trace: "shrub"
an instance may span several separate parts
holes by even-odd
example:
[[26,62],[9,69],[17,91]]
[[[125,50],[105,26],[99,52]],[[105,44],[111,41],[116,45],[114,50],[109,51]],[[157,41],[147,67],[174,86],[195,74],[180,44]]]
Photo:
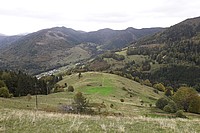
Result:
[[31,94],[27,94],[27,96],[26,96],[28,101],[30,101],[32,99]]
[[122,87],[122,90],[126,91],[128,90],[124,87]]
[[82,76],[81,72],[79,72],[78,76],[79,80]]
[[68,88],[68,92],[74,92],[74,87],[70,85]]
[[168,105],[167,105],[162,109],[166,112],[171,113],[171,107]]
[[66,88],[68,86],[66,82],[65,85]]
[[115,106],[112,104],[110,104],[110,108],[113,108]]
[[140,100],[141,105],[145,104],[144,103],[144,101],[142,100]]
[[57,84],[55,84],[54,87],[54,91],[53,92],[55,93],[60,92],[64,92],[64,89],[62,88],[63,87]]
[[140,78],[139,77],[135,77],[134,80],[134,81],[139,82],[140,82]]
[[7,87],[1,87],[0,90],[0,97],[9,98],[10,96],[10,95],[9,91]]
[[196,113],[200,114],[200,96],[196,96],[198,95],[194,96],[190,103],[188,110],[189,112]]
[[163,93],[167,96],[172,96],[173,94],[171,90],[170,89],[166,89],[165,93]]
[[13,94],[11,92],[9,95],[9,98],[12,98],[13,96]]
[[144,85],[152,87],[152,83],[147,79],[143,82]]
[[66,75],[71,75],[72,74],[71,70],[68,70],[66,73]]
[[59,88],[58,87],[57,92],[64,92],[64,88]]
[[6,87],[6,85],[4,81],[0,80],[0,89],[2,87]]
[[176,117],[183,118],[188,118],[184,115],[183,110],[179,110],[175,113]]
[[89,106],[88,107],[89,102],[83,95],[81,92],[79,92],[75,94],[74,99],[74,103],[73,104],[75,108],[77,113],[84,113],[85,111],[85,114],[88,110]]
[[170,100],[168,104],[163,108],[164,111],[170,113],[175,113],[177,110],[177,106],[175,102],[171,100]]
[[169,99],[168,99],[164,97],[161,98],[156,101],[156,107],[163,110],[164,107],[169,103]]
[[120,99],[121,102],[124,102],[124,99]]
[[163,84],[161,83],[157,83],[159,84],[154,84],[153,87],[158,90],[161,91],[163,91],[164,93],[165,89],[165,88]]

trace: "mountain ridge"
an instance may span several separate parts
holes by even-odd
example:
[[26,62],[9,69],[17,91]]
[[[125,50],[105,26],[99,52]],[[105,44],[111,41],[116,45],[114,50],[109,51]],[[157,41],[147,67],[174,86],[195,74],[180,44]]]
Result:
[[[78,62],[82,60],[88,59],[102,51],[108,50],[112,50],[122,48],[128,45],[132,42],[137,40],[139,37],[155,33],[163,29],[162,28],[146,29],[143,33],[143,30],[136,31],[132,29],[126,30],[122,30],[102,29],[97,31],[91,32],[87,32],[77,31],[73,29],[64,27],[52,27],[54,28],[45,29],[23,36],[12,42],[5,47],[1,48],[0,59],[3,63],[7,65],[2,65],[4,69],[8,65],[12,68],[27,70],[28,72],[33,73],[41,71],[45,71],[52,68],[61,66],[66,65],[73,62]],[[142,33],[137,34],[135,33],[139,31]]]

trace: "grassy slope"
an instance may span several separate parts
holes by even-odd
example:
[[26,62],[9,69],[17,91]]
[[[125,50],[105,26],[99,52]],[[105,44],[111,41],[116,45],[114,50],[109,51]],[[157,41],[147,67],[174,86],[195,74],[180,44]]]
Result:
[[[125,78],[110,74],[94,72],[89,72],[85,73],[82,73],[82,77],[79,80],[77,74],[65,77],[59,84],[62,85],[66,83],[75,87],[75,92],[80,91],[90,100],[90,103],[103,102],[107,105],[107,109],[101,109],[104,111],[119,113],[123,114],[125,116],[110,116],[106,117],[100,116],[74,115],[70,114],[54,113],[47,111],[56,111],[62,104],[71,103],[74,95],[74,93],[65,92],[52,94],[45,96],[38,95],[39,109],[44,111],[35,111],[35,97],[34,95],[30,101],[26,97],[7,99],[0,98],[0,133],[3,132],[9,133],[14,132],[62,132],[149,132],[150,130],[156,132],[200,132],[199,126],[200,120],[192,118],[187,120],[177,119],[170,119],[165,116],[157,118],[154,107],[150,108],[148,103],[155,103],[155,99],[159,98],[161,95],[154,93],[152,88],[144,86]],[[123,86],[128,89],[130,93],[122,89]],[[144,100],[145,104],[141,106],[140,100]],[[126,102],[119,102],[122,97]],[[112,102],[114,108],[109,107]]]
[[199,124],[200,120],[198,119],[188,120],[190,119],[178,119],[158,118],[154,118],[138,116],[136,117],[115,117],[111,116],[107,117],[93,116],[78,115],[68,114],[48,113],[40,111],[37,112],[33,111],[21,110],[17,110],[1,109],[0,114],[1,117],[0,122],[0,132],[4,133],[12,133],[16,132],[25,133],[37,133],[35,132],[44,133],[56,133],[54,132],[61,133],[65,132],[76,133],[102,133],[107,132],[111,133],[115,132],[120,133],[124,132],[129,133],[147,133],[151,132],[156,133],[191,133],[200,132]]
[[[75,91],[79,91],[83,92],[90,101],[91,102],[103,102],[103,100],[108,107],[109,107],[112,102],[116,108],[115,112],[116,111],[129,115],[137,115],[142,113],[146,113],[148,109],[143,109],[144,106],[139,105],[141,100],[145,101],[145,106],[148,106],[150,102],[151,103],[154,104],[156,99],[157,99],[161,96],[155,93],[154,93],[152,88],[145,86],[140,85],[140,84],[133,81],[116,75],[104,73],[92,72],[86,72],[88,73],[83,73],[81,78],[79,79],[78,80],[78,75],[73,75],[65,77],[64,78],[61,82],[59,82],[60,85],[64,85],[66,83],[75,87]],[[119,99],[123,99],[126,101],[122,103],[121,103]],[[108,108],[108,110],[114,110],[109,108]],[[126,90],[121,89],[124,87]]]

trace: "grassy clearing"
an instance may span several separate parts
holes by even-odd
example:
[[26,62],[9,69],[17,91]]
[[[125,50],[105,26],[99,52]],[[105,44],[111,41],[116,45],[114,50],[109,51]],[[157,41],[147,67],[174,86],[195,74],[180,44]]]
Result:
[[[148,56],[140,55],[127,55],[127,50],[123,50],[119,52],[116,52],[116,54],[123,55],[125,56],[125,60],[121,61],[117,61],[113,59],[104,59],[108,61],[108,63],[112,65],[112,67],[117,68],[121,68],[125,65],[123,64],[130,62],[134,60],[136,63],[136,64],[141,65],[142,63],[143,62],[150,59],[149,58]],[[151,63],[151,71],[153,72],[166,65],[161,64],[158,64],[158,62],[154,62],[156,63]]]
[[139,116],[135,117],[116,117],[112,116],[106,117],[97,116],[79,115],[70,114],[50,113],[39,111],[16,110],[2,109],[0,111],[0,132],[12,133],[16,132],[30,133],[34,133],[38,132],[43,133],[56,133],[54,132],[60,133],[64,132],[75,133],[86,133],[84,132],[90,133],[117,132],[136,133],[140,132],[141,133],[150,133],[148,132],[157,133],[195,133],[200,132],[199,123],[200,125],[200,120],[198,119],[188,120],[190,119],[177,119],[155,118],[151,118]]
[[135,64],[141,65],[142,63],[143,62],[148,59],[148,56],[140,55],[128,55],[127,57],[127,50],[123,50],[119,52],[115,52],[117,53],[115,54],[124,55],[125,59],[122,61],[118,61],[114,59],[110,58],[104,58],[104,61],[105,59],[108,63],[109,64],[111,65],[111,69],[122,68],[123,68],[125,64],[133,61],[133,60],[137,63]]
[[114,89],[111,87],[89,87],[91,88],[87,88],[84,92],[88,94],[94,94],[107,95],[112,94],[110,93],[114,92]]

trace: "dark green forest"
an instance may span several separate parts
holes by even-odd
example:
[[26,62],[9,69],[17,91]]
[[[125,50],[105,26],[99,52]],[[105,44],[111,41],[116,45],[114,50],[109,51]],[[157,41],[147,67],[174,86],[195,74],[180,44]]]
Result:
[[[41,79],[37,79],[36,77],[32,76],[29,75],[20,71],[16,72],[12,71],[5,70],[7,71],[0,71],[0,88],[3,88],[1,95],[2,97],[10,97],[14,96],[16,97],[21,96],[25,96],[29,94],[33,95],[38,94],[47,95],[49,90],[50,91],[53,88],[54,84],[58,82],[59,81],[59,77],[53,75],[44,77]],[[8,89],[9,95],[7,94],[4,96],[3,94],[5,90],[7,92]],[[61,81],[61,78],[60,79]]]

